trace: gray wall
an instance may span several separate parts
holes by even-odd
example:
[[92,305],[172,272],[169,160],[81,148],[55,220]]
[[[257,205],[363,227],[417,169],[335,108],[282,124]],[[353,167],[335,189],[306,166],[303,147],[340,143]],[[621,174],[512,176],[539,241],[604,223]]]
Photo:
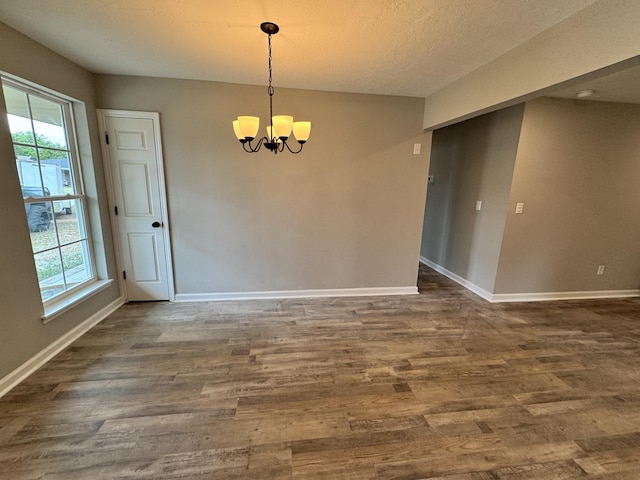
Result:
[[[312,135],[303,155],[244,154],[234,137],[230,123],[238,114],[256,114],[265,118],[268,97],[264,86],[245,86],[206,82],[94,75],[0,23],[0,70],[82,101],[76,106],[81,162],[85,173],[95,174],[95,182],[86,182],[91,213],[98,219],[92,226],[94,240],[104,245],[106,254],[97,253],[98,270],[103,277],[114,278],[115,263],[96,119],[96,91],[101,108],[158,111],[161,115],[177,293],[204,293],[364,287],[400,287],[415,286],[431,134],[422,132],[423,99],[276,89],[275,110],[313,121]],[[43,313],[8,127],[4,103],[0,101],[0,151],[6,161],[0,163],[0,218],[3,234],[0,238],[0,332],[0,377],[4,376],[120,296],[115,284],[45,325],[40,321]],[[414,142],[423,143],[423,155],[412,155]]]
[[[298,120],[312,120],[311,138],[301,154],[244,153],[232,130],[231,121],[239,115],[260,115],[262,136],[268,112],[268,98],[265,86],[248,86],[211,82],[99,75],[97,79],[99,108],[152,111],[160,112],[177,294],[352,288],[361,287],[403,287],[416,285],[430,136],[422,131],[423,99],[324,92],[276,88],[273,114],[290,113]],[[422,155],[413,156],[413,142],[422,142]]]
[[[494,293],[556,292],[636,289],[640,288],[640,127],[640,105],[576,101],[546,98],[528,102],[526,106],[508,208],[508,214]],[[524,202],[524,215],[514,215],[515,202]],[[595,276],[599,264],[605,264],[605,276]]]
[[[524,106],[518,105],[435,131],[433,135],[430,169],[429,174],[435,177],[434,183],[429,185],[425,211],[421,251],[422,256],[490,293],[493,289],[506,215],[506,207],[516,155]],[[475,207],[478,200],[482,202],[482,209],[476,212]]]
[[[43,313],[37,278],[32,255],[29,236],[3,98],[0,94],[0,205],[0,223],[2,231],[0,240],[0,379],[77,325],[119,297],[119,291],[115,284],[45,325],[40,321]],[[85,120],[85,125],[79,124],[80,146],[83,167],[87,173],[95,173],[96,183],[88,182],[86,186],[91,210],[100,220],[93,225],[94,239],[104,244],[106,254],[98,257],[98,268],[104,276],[115,271],[114,256],[107,211],[99,204],[106,199],[97,132],[95,109],[95,91],[92,74],[0,23],[0,71],[12,74],[72,97],[85,103],[85,108],[76,108],[76,116]]]

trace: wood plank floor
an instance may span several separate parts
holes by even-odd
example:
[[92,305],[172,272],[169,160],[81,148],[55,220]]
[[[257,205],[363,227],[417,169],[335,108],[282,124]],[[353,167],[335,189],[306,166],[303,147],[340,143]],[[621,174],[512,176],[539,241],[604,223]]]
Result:
[[420,268],[420,296],[229,302],[202,304],[128,304],[112,315],[0,400],[0,479],[304,479],[559,480],[579,478],[614,480],[640,479],[640,299],[573,301],[490,305],[424,266]]

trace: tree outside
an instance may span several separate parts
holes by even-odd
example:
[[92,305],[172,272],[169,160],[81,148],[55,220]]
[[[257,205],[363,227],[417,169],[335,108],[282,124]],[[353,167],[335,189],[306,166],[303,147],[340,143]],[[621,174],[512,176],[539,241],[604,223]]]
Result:
[[[44,135],[40,134],[35,134],[35,140],[33,132],[16,132],[11,134],[14,145],[14,149],[17,157],[27,157],[36,160],[36,146],[40,149],[39,154],[40,160],[58,159],[62,156],[60,150],[66,150],[66,146],[52,141]],[[66,153],[63,154],[66,158]]]

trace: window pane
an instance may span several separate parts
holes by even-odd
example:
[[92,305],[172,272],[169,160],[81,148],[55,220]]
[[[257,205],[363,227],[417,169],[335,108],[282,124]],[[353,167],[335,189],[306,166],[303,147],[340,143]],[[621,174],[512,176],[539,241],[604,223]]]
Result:
[[55,250],[41,253],[34,255],[35,263],[39,281],[42,299],[45,300],[64,291],[64,282],[62,274],[62,267],[60,259],[59,250]]
[[44,197],[48,197],[49,195],[48,189],[38,186],[28,185],[21,185],[22,192],[25,199],[30,197],[35,198]]
[[[53,216],[52,206],[52,202],[46,202],[32,201],[30,202],[25,202],[25,209],[30,232],[41,232],[49,230],[51,228]],[[23,187],[23,191],[25,191],[25,187]]]
[[65,276],[68,289],[91,278],[91,271],[90,262],[86,240],[81,242],[61,247],[61,252],[64,268]]
[[30,203],[25,203],[25,206],[30,233],[33,252],[36,253],[59,246],[58,245],[55,222],[52,219],[52,202],[32,202]]
[[49,149],[39,149],[40,162],[46,187],[50,190],[51,195],[55,195],[76,194],[76,191],[71,168],[69,152]]
[[37,160],[36,148],[20,145],[14,145],[14,150],[16,157],[16,161],[25,161],[36,162]]
[[8,115],[9,123],[13,142],[21,144],[35,145],[34,135],[31,130],[30,120],[17,117],[12,115]]
[[26,93],[17,89],[3,85],[3,91],[7,108],[8,117],[10,129],[14,142],[35,145],[34,137],[32,131],[32,127]]
[[70,201],[52,202],[58,206],[55,206],[56,212],[64,212],[64,214],[56,215],[56,221],[60,243],[62,245],[71,243],[86,239],[86,232],[82,220],[83,218],[81,200],[68,200]]
[[49,194],[48,190],[43,188],[42,183],[42,179],[38,162],[30,159],[25,154],[30,154],[34,159],[36,156],[35,148],[31,147],[15,147],[17,153],[18,149],[21,149],[25,155],[23,156],[17,155],[16,165],[18,172],[20,183],[22,188],[23,198],[32,197],[39,197],[46,196]]
[[50,194],[55,196],[76,193],[72,179],[68,152],[43,148],[38,148],[38,153],[40,160],[40,168],[45,187],[49,190]]
[[37,145],[43,147],[67,148],[67,144],[61,105],[52,101],[32,95],[29,96]]

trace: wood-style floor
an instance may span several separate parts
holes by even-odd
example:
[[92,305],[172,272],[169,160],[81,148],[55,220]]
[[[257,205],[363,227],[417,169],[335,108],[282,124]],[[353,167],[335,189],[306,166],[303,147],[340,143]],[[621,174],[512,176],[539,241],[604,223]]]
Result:
[[427,268],[420,267],[420,296],[229,302],[202,304],[130,304],[120,309],[0,400],[0,479],[326,479],[553,480],[581,478],[605,480],[640,479],[640,299],[547,302],[526,304],[489,304]]

